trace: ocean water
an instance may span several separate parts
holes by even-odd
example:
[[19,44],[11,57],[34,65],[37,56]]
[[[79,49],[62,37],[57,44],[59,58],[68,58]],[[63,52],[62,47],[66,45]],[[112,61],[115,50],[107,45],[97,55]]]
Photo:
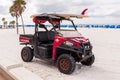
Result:
[[[92,24],[78,24],[80,25],[75,25],[76,27],[83,28],[101,28],[114,29],[120,29],[120,24],[115,25],[117,24],[113,25],[115,24],[106,24],[102,25]],[[61,25],[62,28],[74,28],[73,25]],[[25,25],[25,27],[35,27],[35,25]],[[45,25],[48,27],[50,27],[50,25]],[[2,28],[2,25],[0,25],[0,28]],[[19,27],[22,27],[22,25],[19,25]],[[9,24],[7,27],[9,28]]]
[[[75,25],[76,27],[87,28],[102,28],[113,29],[117,29],[115,28],[120,29],[120,25],[119,24],[117,25],[112,25],[114,24],[110,25],[109,24],[103,25],[97,25],[87,24],[84,24],[80,25]],[[73,25],[61,25],[61,27],[66,28],[74,28]],[[34,27],[34,25],[24,25],[27,27]],[[45,25],[48,27],[50,27],[50,25]],[[19,27],[22,27],[22,25],[19,25]]]

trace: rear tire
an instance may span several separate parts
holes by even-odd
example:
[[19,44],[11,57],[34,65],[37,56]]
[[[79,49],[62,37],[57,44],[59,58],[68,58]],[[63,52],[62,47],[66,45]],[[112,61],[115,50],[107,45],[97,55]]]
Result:
[[92,65],[93,64],[95,59],[94,55],[93,55],[85,61],[82,61],[81,64],[88,66]]
[[24,47],[21,52],[21,57],[24,62],[31,62],[33,58],[33,50],[29,47]]
[[65,74],[70,74],[75,70],[76,64],[75,60],[74,59],[71,55],[67,54],[63,54],[59,56],[57,62],[57,66],[60,72],[64,73]]

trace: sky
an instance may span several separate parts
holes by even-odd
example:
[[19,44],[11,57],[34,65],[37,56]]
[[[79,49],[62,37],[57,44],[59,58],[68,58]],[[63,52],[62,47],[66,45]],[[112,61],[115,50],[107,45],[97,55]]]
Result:
[[[89,18],[79,19],[80,20],[76,19],[75,20],[77,24],[120,24],[120,11],[119,7],[120,3],[120,0],[25,0],[27,4],[26,3],[26,8],[24,12],[23,13],[24,20],[25,24],[34,24],[31,19],[30,16],[34,14],[47,13],[64,13],[77,14],[81,14],[82,10],[86,9],[87,7],[88,9],[88,10],[86,14],[86,15],[90,16]],[[1,19],[4,18],[8,21],[9,24],[9,21],[14,20],[16,19],[12,17],[11,16],[9,12],[9,8],[12,4],[14,0],[0,0],[0,19],[0,24],[2,24],[2,20]],[[21,20],[19,18],[19,24],[21,24]]]

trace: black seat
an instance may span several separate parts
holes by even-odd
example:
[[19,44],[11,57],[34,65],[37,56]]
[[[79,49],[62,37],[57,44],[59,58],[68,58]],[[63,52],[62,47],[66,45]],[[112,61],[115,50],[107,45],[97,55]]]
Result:
[[47,32],[48,38],[49,41],[54,41],[55,34],[56,33],[52,31],[49,31]]
[[56,32],[50,31],[41,31],[39,32],[38,33],[38,38],[39,42],[50,42],[54,41],[55,33]]
[[41,32],[38,32],[38,38],[39,42],[47,42],[48,40],[47,33],[43,31],[39,31]]

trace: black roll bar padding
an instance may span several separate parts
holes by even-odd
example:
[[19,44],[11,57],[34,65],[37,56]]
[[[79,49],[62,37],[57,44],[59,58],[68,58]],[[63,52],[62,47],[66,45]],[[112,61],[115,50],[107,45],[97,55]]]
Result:
[[42,28],[43,28],[47,31],[49,30],[44,26],[46,25],[39,23],[39,27]]
[[33,45],[34,44],[33,46],[34,48],[34,53],[37,53],[38,55],[38,47],[37,49],[38,43],[38,37],[37,39],[38,35],[37,31],[38,33],[38,29],[39,23],[37,21],[35,24],[35,28],[34,41]]
[[73,21],[71,20],[72,23],[76,31],[77,31],[77,29]]
[[35,23],[35,32],[39,31],[38,30],[38,24],[40,23]]
[[49,18],[53,27],[52,31],[54,29],[55,32],[57,32],[55,28],[55,24],[54,26],[53,21],[49,16]]

